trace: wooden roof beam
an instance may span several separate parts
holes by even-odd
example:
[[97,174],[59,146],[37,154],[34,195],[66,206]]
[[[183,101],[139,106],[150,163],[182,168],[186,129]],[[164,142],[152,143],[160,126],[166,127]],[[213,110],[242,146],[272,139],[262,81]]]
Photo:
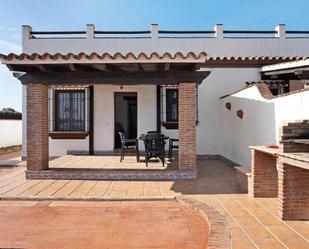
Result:
[[78,71],[74,65],[75,64],[69,64],[67,65],[69,69],[69,70],[73,72]]
[[104,72],[108,71],[107,66],[106,68],[106,64],[89,64],[90,67],[91,65],[91,67],[100,71],[106,71]]
[[170,63],[165,63],[164,65],[164,69],[165,71],[169,71],[170,69]]

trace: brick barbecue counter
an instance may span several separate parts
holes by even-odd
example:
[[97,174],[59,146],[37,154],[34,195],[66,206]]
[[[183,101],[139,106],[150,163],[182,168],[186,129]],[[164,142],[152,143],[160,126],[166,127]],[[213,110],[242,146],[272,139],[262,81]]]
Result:
[[298,153],[284,153],[282,149],[277,148],[274,146],[250,146],[252,157],[251,167],[252,169],[252,185],[249,191],[249,195],[253,197],[278,197],[279,205],[278,211],[281,218],[285,220],[289,219],[296,220],[309,220],[309,153],[304,152]]

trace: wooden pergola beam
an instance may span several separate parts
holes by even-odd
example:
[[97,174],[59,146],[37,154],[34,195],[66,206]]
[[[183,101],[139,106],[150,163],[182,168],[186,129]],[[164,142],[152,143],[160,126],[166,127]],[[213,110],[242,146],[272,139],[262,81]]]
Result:
[[74,72],[77,71],[76,66],[75,68],[74,64],[67,64],[68,67],[70,71]]
[[119,71],[97,72],[91,72],[93,71],[85,72],[75,72],[30,72],[18,77],[22,84],[36,83],[53,84],[105,84],[128,85],[150,84],[155,85],[173,84],[186,83],[190,83],[194,82],[199,85],[210,73],[209,71],[168,71],[146,72],[129,72]]

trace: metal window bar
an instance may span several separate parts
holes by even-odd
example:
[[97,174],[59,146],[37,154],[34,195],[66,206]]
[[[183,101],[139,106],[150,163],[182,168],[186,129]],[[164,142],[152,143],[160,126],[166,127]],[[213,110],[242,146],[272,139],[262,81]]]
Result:
[[178,122],[178,89],[166,89],[166,121],[169,122]]
[[55,131],[85,131],[85,122],[86,124],[85,115],[85,90],[55,90],[55,114],[54,118],[55,122]]
[[[174,85],[172,86],[161,86],[161,92],[160,96],[161,106],[161,121],[163,122],[167,122],[169,121],[167,117],[168,114],[166,113],[168,112],[167,107],[167,94],[166,90],[171,89],[177,89],[178,91],[178,86],[174,86]],[[199,99],[198,94],[199,96],[198,90],[198,86],[196,86],[196,120],[198,124],[199,120]],[[179,94],[176,96],[179,97]],[[177,121],[178,123],[178,118],[177,119],[176,123]],[[178,114],[176,115],[178,116]],[[178,101],[177,102],[178,104]]]

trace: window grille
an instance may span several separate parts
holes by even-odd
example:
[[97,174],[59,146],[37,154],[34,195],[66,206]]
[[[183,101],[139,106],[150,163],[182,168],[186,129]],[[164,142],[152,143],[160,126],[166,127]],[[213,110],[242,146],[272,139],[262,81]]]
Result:
[[54,107],[55,107],[54,111],[55,131],[85,131],[85,90],[55,90],[55,103]]

